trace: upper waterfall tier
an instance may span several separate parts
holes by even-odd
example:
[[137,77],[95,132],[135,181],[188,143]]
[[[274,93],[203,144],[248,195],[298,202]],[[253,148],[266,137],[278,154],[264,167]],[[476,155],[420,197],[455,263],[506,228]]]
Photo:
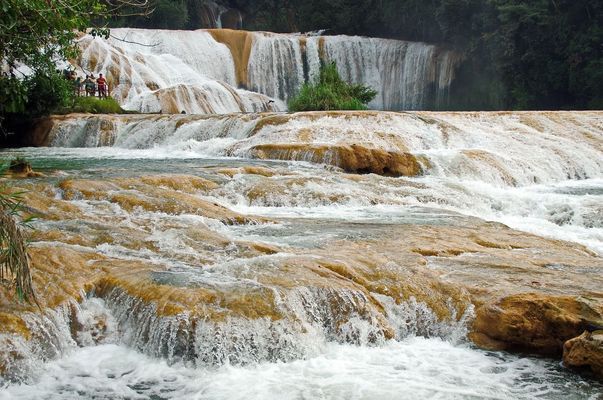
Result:
[[384,110],[431,109],[444,107],[448,100],[448,89],[452,81],[458,57],[455,53],[422,43],[359,37],[337,36],[312,36],[224,30],[173,31],[133,29],[112,29],[112,39],[104,40],[87,35],[78,40],[82,53],[76,62],[83,72],[105,73],[108,79],[111,93],[125,108],[144,112],[191,113],[213,114],[217,113],[285,110],[287,100],[298,91],[301,85],[317,75],[321,61],[335,61],[342,76],[348,81],[370,85],[379,92],[370,107]]

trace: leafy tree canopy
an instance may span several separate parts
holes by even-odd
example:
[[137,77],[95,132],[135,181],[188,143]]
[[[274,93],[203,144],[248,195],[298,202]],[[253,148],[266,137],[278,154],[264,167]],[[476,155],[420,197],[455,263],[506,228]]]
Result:
[[[146,0],[3,0],[0,5],[0,132],[5,133],[8,126],[15,122],[46,114],[65,106],[72,97],[73,89],[57,70],[57,61],[69,60],[77,57],[76,37],[99,21],[100,25],[108,14],[118,13],[126,6],[139,13]],[[93,35],[107,38],[109,34],[108,29],[100,27],[89,31]]]
[[41,83],[41,76],[49,78],[56,68],[56,60],[75,58],[76,52],[74,41],[78,31],[82,31],[89,27],[91,19],[105,10],[105,6],[97,0],[3,0],[1,5],[0,22],[0,47],[2,66],[2,75],[0,79],[0,115],[7,113],[23,112],[28,102],[27,87]]

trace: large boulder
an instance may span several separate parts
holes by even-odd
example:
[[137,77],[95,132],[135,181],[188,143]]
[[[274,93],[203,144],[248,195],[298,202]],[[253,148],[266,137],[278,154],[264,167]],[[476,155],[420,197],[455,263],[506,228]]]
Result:
[[548,355],[560,355],[565,342],[581,333],[588,325],[600,320],[602,316],[599,310],[593,308],[579,297],[567,296],[553,296],[536,293],[524,293],[506,297],[497,302],[481,307],[477,310],[472,332],[470,336],[475,343],[482,347],[503,350],[519,350]]
[[599,379],[603,379],[603,329],[591,332],[586,331],[579,336],[565,342],[563,349],[563,361],[566,366],[573,367],[589,367]]

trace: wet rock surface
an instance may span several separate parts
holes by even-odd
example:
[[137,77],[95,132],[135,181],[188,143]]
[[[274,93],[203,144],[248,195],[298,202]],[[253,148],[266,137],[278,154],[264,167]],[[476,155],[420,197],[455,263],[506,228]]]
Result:
[[579,336],[565,342],[563,350],[563,361],[565,365],[572,367],[588,367],[599,379],[603,380],[603,330],[597,330],[592,332],[586,331]]
[[[36,215],[31,251],[42,310],[16,302],[10,290],[0,293],[0,338],[4,371],[28,360],[49,360],[72,346],[113,340],[154,357],[203,365],[298,360],[316,352],[316,343],[355,343],[367,348],[415,335],[444,338],[453,343],[468,336],[479,347],[560,357],[565,343],[601,321],[603,274],[599,233],[602,155],[600,113],[426,113],[330,112],[301,114],[67,116],[53,118],[54,124],[33,136],[59,148],[23,150],[38,157],[32,164],[46,176],[9,181],[15,191],[25,190],[25,216]],[[84,309],[88,302],[103,302],[97,309]]]
[[[207,200],[224,189],[224,178],[247,175],[266,182],[276,176],[269,168],[238,168],[236,172],[218,169],[206,178],[184,175],[158,175],[100,180],[63,179],[55,183],[32,183],[25,198],[29,212],[39,215],[31,255],[43,309],[55,309],[82,299],[83,293],[95,293],[117,311],[117,323],[137,333],[129,339],[132,345],[157,356],[221,362],[188,342],[199,333],[200,326],[210,326],[230,341],[233,327],[251,323],[262,324],[263,340],[293,333],[287,353],[274,342],[272,352],[253,355],[273,360],[300,357],[305,351],[300,338],[311,329],[332,340],[355,343],[378,342],[411,334],[443,337],[470,321],[469,336],[478,346],[494,349],[515,350],[559,356],[565,343],[603,316],[601,257],[580,246],[515,231],[503,225],[453,214],[440,219],[409,224],[364,224],[359,237],[349,236],[354,224],[331,222],[322,227],[311,221],[297,221],[290,227],[292,234],[312,230],[332,232],[332,238],[302,245],[286,245],[234,237],[224,227],[234,224],[242,229],[277,229],[281,221],[237,213]],[[39,313],[34,307],[14,304],[10,293],[2,292],[2,333],[35,340],[37,332],[28,315]],[[171,351],[166,353],[150,332],[171,332]],[[97,337],[103,337],[103,316],[89,321]],[[251,347],[258,338],[254,336],[243,340]],[[75,330],[73,336],[78,338],[76,318],[70,318]]]

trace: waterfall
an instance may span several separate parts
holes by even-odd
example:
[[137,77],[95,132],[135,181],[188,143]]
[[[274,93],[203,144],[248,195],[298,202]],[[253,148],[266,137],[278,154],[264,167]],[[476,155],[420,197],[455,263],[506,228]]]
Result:
[[[9,158],[26,157],[41,176],[13,181],[28,212],[37,214],[30,253],[42,309],[15,303],[0,316],[0,398],[82,398],[297,398],[301,395],[352,398],[360,381],[367,398],[393,398],[407,392],[411,398],[443,397],[460,392],[472,397],[531,398],[536,391],[586,398],[599,393],[601,387],[582,379],[576,384],[557,362],[476,349],[465,341],[494,340],[504,347],[523,343],[537,350],[559,347],[559,330],[568,330],[567,338],[580,335],[584,324],[599,322],[601,286],[603,160],[601,112],[360,112],[190,114],[62,115],[42,121],[28,144],[50,146],[2,150]],[[209,31],[210,39],[219,37],[234,63],[222,80],[252,89],[247,60],[256,57],[247,33],[226,36]],[[326,39],[308,40],[300,51],[301,67],[291,64],[304,79],[316,71],[311,55],[327,52]],[[437,49],[393,48],[387,57],[437,55]],[[268,33],[262,49],[295,51],[294,40],[275,42]],[[526,317],[536,320],[503,336],[509,319]],[[434,74],[432,97],[440,96],[440,63],[427,71]],[[269,382],[275,389],[257,394],[257,382]],[[285,58],[269,68],[287,68]]]
[[[369,105],[373,108],[384,110],[411,110],[433,108],[437,105],[445,106],[445,99],[437,92],[447,90],[452,80],[456,63],[453,53],[446,51],[440,51],[434,46],[422,43],[358,37],[333,36],[314,39],[322,43],[326,61],[335,61],[343,78],[351,82],[367,84],[378,91],[378,97]],[[319,64],[315,61],[312,65]]]
[[320,63],[335,61],[342,76],[348,81],[366,84],[378,90],[378,96],[369,106],[384,110],[429,109],[447,106],[446,92],[452,81],[458,58],[454,53],[423,43],[360,37],[336,36],[308,36],[297,34],[278,34],[263,32],[232,31],[223,29],[188,31],[147,30],[122,28],[112,30],[112,38],[107,41],[87,35],[78,40],[82,51],[77,68],[84,72],[106,73],[111,93],[126,109],[148,112],[178,113],[182,111],[203,114],[285,110],[287,100],[297,93],[303,83],[311,81],[318,73]]
[[235,67],[231,53],[226,46],[215,41],[208,31],[175,31],[124,29],[113,29],[112,34],[113,38],[106,41],[88,36],[83,37],[79,42],[82,52],[78,62],[83,71],[106,74],[112,96],[125,108],[146,112],[180,113],[180,112],[208,114],[234,112],[247,112],[273,110],[279,109],[268,104],[269,98],[261,94],[250,92],[236,88]]
[[299,37],[288,35],[268,35],[258,34],[254,36],[254,41],[249,61],[248,79],[250,88],[255,91],[266,94],[269,96],[286,100],[300,88],[304,81],[302,50]]
[[[548,184],[570,179],[598,178],[603,167],[603,157],[595,138],[601,137],[598,114],[586,112],[580,113],[378,113],[366,112],[314,113],[310,112],[291,115],[271,114],[257,114],[208,116],[194,115],[162,116],[129,115],[121,116],[91,116],[59,119],[47,134],[47,144],[58,147],[87,147],[110,146],[128,149],[146,148],[200,151],[204,154],[245,157],[254,157],[258,149],[268,150],[273,159],[290,159],[336,165],[345,161],[340,158],[344,153],[334,151],[343,146],[352,144],[386,152],[412,154],[423,163],[425,174],[454,179],[480,181],[499,187],[520,187],[535,184]],[[206,147],[208,141],[219,139],[218,147]]]

